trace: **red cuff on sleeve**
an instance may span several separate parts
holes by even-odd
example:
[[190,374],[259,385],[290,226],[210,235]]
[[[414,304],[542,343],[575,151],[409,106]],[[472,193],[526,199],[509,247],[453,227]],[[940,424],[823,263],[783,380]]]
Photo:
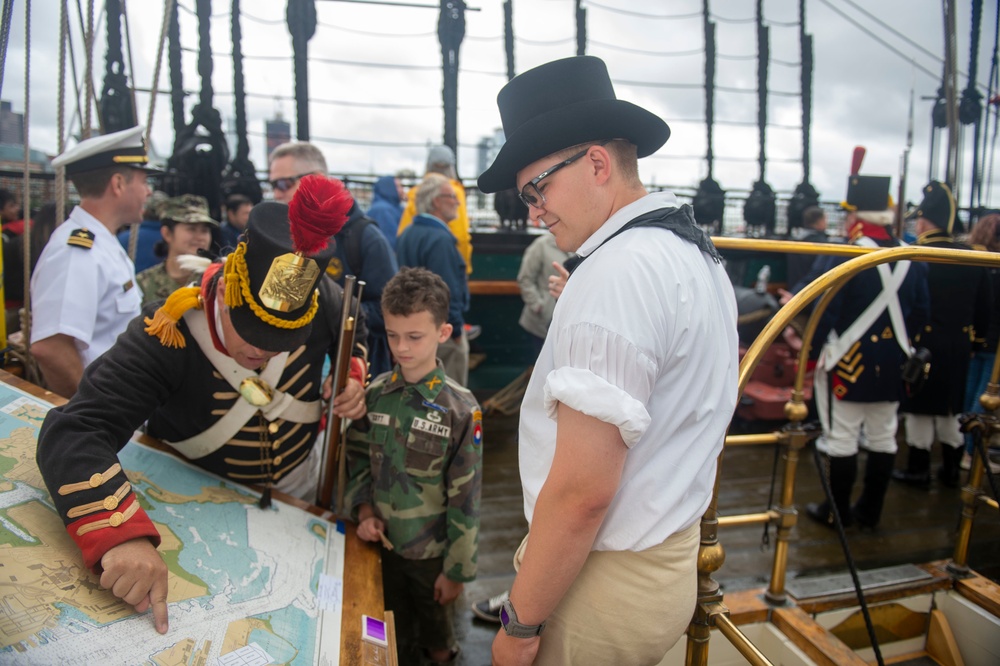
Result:
[[357,380],[362,386],[366,386],[367,382],[367,365],[364,359],[355,355],[351,360],[349,373],[349,377]]
[[106,526],[80,535],[76,533],[82,526],[101,521],[107,521],[115,513],[123,513],[136,499],[133,492],[115,511],[103,511],[88,515],[67,525],[67,532],[80,549],[87,569],[97,574],[101,573],[100,562],[106,552],[117,545],[136,538],[149,537],[155,548],[160,544],[161,538],[151,520],[141,507],[126,521],[115,527]]

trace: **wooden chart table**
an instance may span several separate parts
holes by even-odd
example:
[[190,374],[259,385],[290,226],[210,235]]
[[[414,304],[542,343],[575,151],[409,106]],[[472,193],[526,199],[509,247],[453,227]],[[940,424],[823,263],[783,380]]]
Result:
[[[23,572],[44,569],[58,572],[36,582],[39,592],[62,573],[68,579],[53,585],[85,590],[99,601],[86,601],[87,609],[100,609],[102,619],[134,621],[120,626],[135,628],[133,609],[110,603],[115,600],[96,585],[97,577],[84,571],[80,557],[46,494],[40,501],[33,455],[34,428],[15,427],[25,422],[37,426],[45,412],[35,404],[20,406],[7,395],[0,416],[8,419],[6,428],[20,438],[21,451],[30,447],[30,460],[23,452],[21,461],[14,460],[9,437],[6,449],[0,447],[0,490],[17,495],[0,506],[0,535],[9,527],[8,536],[0,536],[0,639],[0,663],[6,654],[30,659],[32,649],[65,638],[70,645],[74,631],[51,627],[57,617],[66,615],[67,604],[52,604],[59,608],[51,611],[42,604],[31,605],[39,597]],[[361,641],[362,614],[381,619],[384,614],[379,548],[357,539],[353,523],[343,522],[343,585],[338,591],[341,611],[339,663],[345,665],[390,664],[388,652]],[[296,507],[282,517],[311,515],[312,531],[324,534],[338,529],[333,514],[281,493],[274,493],[278,503]],[[203,663],[212,643],[177,647],[171,643],[176,608],[171,612],[171,630],[163,638],[163,651],[157,653],[157,663],[167,663],[185,650],[185,663]],[[0,370],[0,382],[54,406],[66,403],[65,399]],[[253,616],[246,621],[245,636],[233,643],[233,627],[215,639],[216,645],[245,645],[262,628],[274,628]],[[152,438],[137,435],[134,440],[159,451],[170,450]],[[18,532],[29,542],[43,542],[36,548],[18,547]],[[284,656],[312,653],[292,643]],[[216,490],[219,479],[206,474],[206,483]],[[34,412],[20,415],[22,422],[12,418],[17,410]],[[140,627],[145,641],[157,639]],[[47,542],[59,542],[61,548],[49,548]],[[302,662],[276,656],[276,661]],[[306,591],[306,604],[312,600],[312,592]],[[126,627],[121,640],[129,640]],[[32,564],[30,557],[45,558]],[[273,576],[273,585],[277,586],[279,577]],[[33,507],[30,512],[23,508],[30,503]],[[197,599],[183,603],[197,605]],[[32,441],[24,441],[28,432]],[[196,469],[190,474],[204,474]],[[24,483],[30,476],[34,483]]]

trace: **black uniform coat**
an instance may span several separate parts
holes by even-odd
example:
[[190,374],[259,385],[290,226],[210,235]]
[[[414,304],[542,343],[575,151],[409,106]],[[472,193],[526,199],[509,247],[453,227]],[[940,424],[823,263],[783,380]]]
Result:
[[[969,361],[973,351],[982,348],[994,304],[989,272],[986,268],[935,263],[930,263],[928,281],[931,300],[930,322],[915,336],[914,346],[927,348],[932,354],[931,369],[926,382],[918,392],[904,401],[901,408],[904,412],[927,415],[945,415],[962,413]],[[936,231],[921,235],[917,244],[932,247],[954,249],[971,249],[966,245],[955,242],[945,232]]]
[[[892,326],[888,310],[884,311],[830,371],[828,385],[836,398],[852,402],[899,402],[902,397],[901,367],[905,357]],[[821,317],[813,341],[812,356],[817,356],[831,329],[842,335],[884,289],[878,272],[875,268],[865,270],[850,279],[831,301]],[[910,267],[897,293],[907,330],[897,334],[911,336],[925,325],[929,317],[928,266],[921,262],[911,262]],[[846,258],[820,255],[814,265],[823,273],[845,262]],[[882,247],[894,247],[900,245],[897,239],[875,241]],[[896,264],[887,264],[895,271]]]
[[[169,348],[144,331],[143,315],[134,319],[112,348],[87,367],[75,397],[65,405],[50,410],[39,433],[37,460],[42,476],[71,536],[80,546],[88,568],[95,568],[106,550],[135,536],[156,536],[148,533],[151,524],[141,510],[114,529],[104,528],[78,535],[80,524],[109,519],[116,507],[121,514],[135,499],[131,491],[111,503],[117,506],[80,515],[80,506],[103,502],[127,481],[124,470],[114,471],[118,452],[126,445],[135,430],[148,419],[148,434],[167,441],[181,441],[207,430],[241,397],[214,368],[181,319],[178,325],[186,340],[185,348]],[[240,483],[262,484],[269,479],[276,482],[304,461],[314,444],[320,423],[298,424],[279,418],[272,422],[276,429],[262,445],[260,421],[255,414],[232,439],[210,455],[191,461],[200,467]],[[320,400],[325,356],[337,354],[343,291],[330,279],[319,281],[320,303],[307,343],[290,353],[277,388],[303,401]],[[96,486],[60,493],[60,489],[105,474]],[[363,341],[366,329],[362,320],[355,335]],[[150,317],[158,304],[148,306],[143,314]],[[75,518],[67,515],[78,506]]]

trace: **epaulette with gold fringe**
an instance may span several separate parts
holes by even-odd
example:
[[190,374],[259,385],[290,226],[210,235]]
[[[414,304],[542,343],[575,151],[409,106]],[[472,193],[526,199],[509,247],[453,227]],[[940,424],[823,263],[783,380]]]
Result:
[[169,296],[161,307],[157,309],[152,318],[147,317],[143,320],[146,325],[145,332],[151,336],[157,337],[163,346],[174,348],[186,348],[186,341],[178,326],[179,319],[188,311],[195,308],[202,309],[201,288],[196,286],[178,288]]
[[71,232],[67,240],[67,244],[74,246],[81,247],[85,249],[91,249],[94,244],[95,236],[92,232],[85,228],[80,228]]

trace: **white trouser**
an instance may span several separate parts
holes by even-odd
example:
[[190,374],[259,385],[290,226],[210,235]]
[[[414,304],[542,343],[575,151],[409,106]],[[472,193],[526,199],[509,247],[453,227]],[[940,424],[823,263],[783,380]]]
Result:
[[832,408],[820,409],[818,400],[817,405],[824,434],[816,443],[820,451],[834,457],[843,457],[857,454],[860,440],[864,438],[863,446],[867,451],[894,454],[898,449],[896,439],[898,402],[883,402],[865,403],[841,401],[834,398]]
[[904,413],[904,420],[907,442],[911,447],[924,450],[930,450],[935,441],[957,448],[964,445],[964,440],[957,417],[953,415],[941,416]]
[[275,484],[275,488],[284,493],[306,501],[311,504],[315,504],[322,462],[322,455],[323,431],[320,432],[312,449],[304,461],[288,474],[282,478]]

